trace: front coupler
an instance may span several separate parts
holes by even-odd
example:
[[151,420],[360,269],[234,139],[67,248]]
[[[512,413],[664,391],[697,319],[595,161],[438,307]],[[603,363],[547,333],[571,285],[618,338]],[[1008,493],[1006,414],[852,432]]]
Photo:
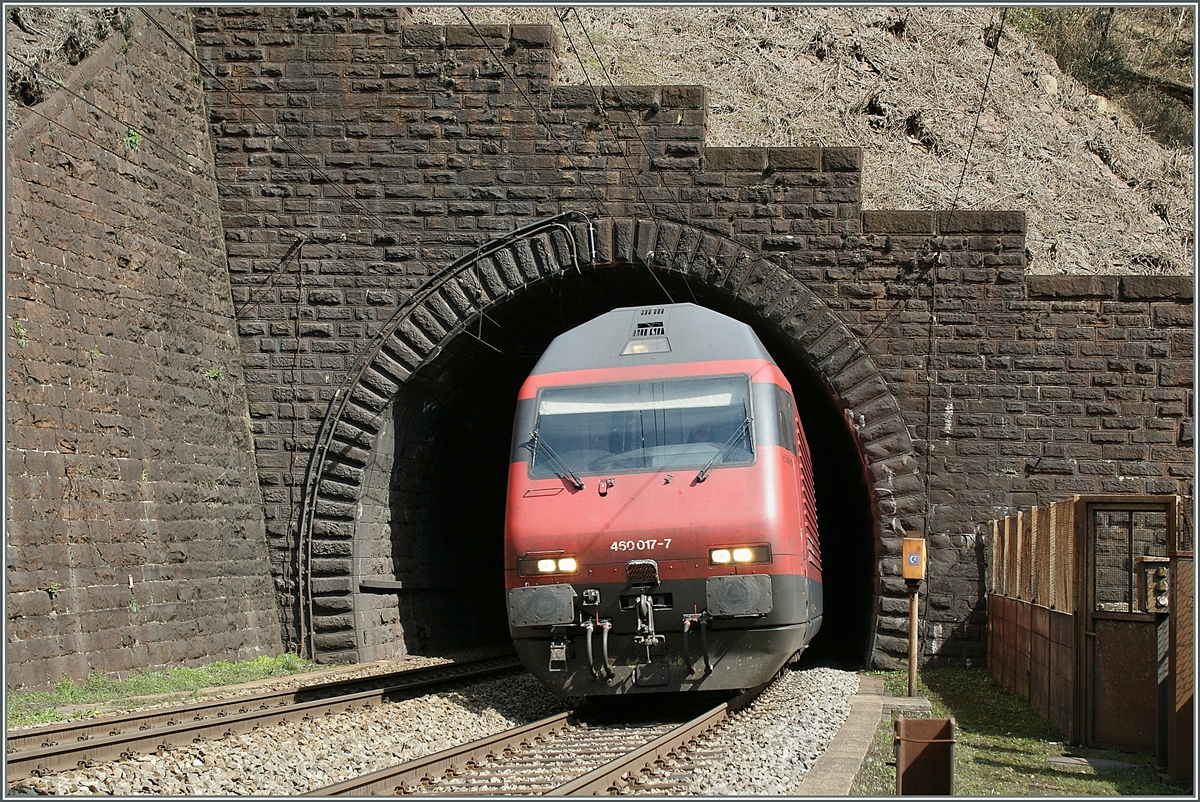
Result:
[[700,631],[704,665],[704,676],[708,676],[714,670],[710,659],[707,641],[707,625],[712,616],[706,611],[701,613],[687,614],[683,615],[683,643],[684,661],[688,668],[688,676],[694,676],[696,672],[689,650],[689,632],[698,625]]

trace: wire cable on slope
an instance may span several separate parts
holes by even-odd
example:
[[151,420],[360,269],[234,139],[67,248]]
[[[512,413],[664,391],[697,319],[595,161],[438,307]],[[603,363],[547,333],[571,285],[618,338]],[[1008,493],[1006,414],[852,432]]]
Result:
[[[927,366],[928,380],[926,390],[926,447],[925,451],[926,473],[925,523],[927,533],[932,533],[933,504],[929,485],[933,450],[933,428],[932,405],[934,386],[938,384],[938,374],[933,364],[937,342],[934,330],[937,324],[936,295],[938,276],[938,265],[945,241],[944,232],[936,244],[935,261],[930,272],[930,287]],[[982,89],[980,103],[976,113],[958,186],[944,228],[948,228],[955,212],[969,166],[971,152],[988,93],[995,63],[1002,39],[1007,11],[1007,6],[1002,11],[999,26],[999,30],[992,53],[988,72]]]
[[[105,146],[93,138],[85,135],[51,118],[32,107],[28,107],[25,111],[53,124],[58,131],[65,133],[129,163],[127,155]],[[171,184],[205,204],[210,203],[212,199],[201,195],[193,189],[178,182],[165,177],[167,173],[159,172],[154,175],[159,179]],[[182,302],[172,299],[172,308],[179,308],[211,315],[215,310]],[[54,282],[46,281],[47,286],[55,286]]]
[[[982,89],[980,104],[976,112],[962,171],[946,220],[946,224],[939,228],[948,228],[956,211],[970,162],[970,157],[989,89],[995,62],[1003,35],[1007,7],[1002,10],[996,43],[991,56],[988,72]],[[894,306],[860,344],[860,352],[865,353],[865,347],[879,337],[888,328],[898,315],[906,311],[912,294]],[[937,273],[937,261],[943,251],[945,235],[939,235],[936,241],[930,264],[923,269],[909,282],[915,284],[929,275],[931,290],[931,322],[933,313],[932,291],[936,287]],[[927,420],[927,435],[929,422]]]
[[[534,113],[538,120],[558,145],[562,153],[568,158],[576,172],[596,197],[598,202],[602,204],[606,203],[606,198],[588,178],[586,174],[576,162],[569,149],[558,136],[546,120],[540,109],[532,102],[491,45],[471,19],[464,8],[460,6],[458,10],[503,71],[505,75],[517,90],[521,97]],[[645,265],[649,272],[670,302],[674,302],[670,294],[649,265]]]
[[[195,165],[189,158],[193,154],[182,154],[155,138],[147,135],[139,127],[121,119],[59,82],[58,88],[104,116],[138,135],[139,152],[143,143],[150,143],[160,152],[171,156],[192,174],[210,181],[217,181],[213,174]],[[128,152],[119,152],[93,137],[86,136],[58,119],[52,119],[31,105],[23,110],[44,120],[56,128],[125,161],[130,161]],[[170,184],[203,204],[209,203],[211,199],[198,193],[194,188],[172,178],[168,172],[153,171],[156,179]],[[247,300],[235,306],[235,313],[239,315],[244,308],[260,303],[266,291],[272,289],[279,274],[276,269],[259,286],[262,290],[257,297],[252,296]],[[10,54],[9,57],[26,66],[41,76],[51,80],[49,76],[37,67]],[[304,235],[282,226],[280,230],[302,239]],[[295,246],[280,261],[281,267],[287,262]],[[99,123],[91,123],[93,128],[99,129]],[[145,165],[138,165],[148,170],[154,169]]]
[[[588,41],[615,98],[621,103],[620,94],[600,59],[590,35],[576,9],[572,7],[556,15],[567,39],[569,46],[576,55],[581,70],[592,92],[598,110],[605,108],[601,94],[595,86],[580,53],[573,40],[565,22],[568,12],[573,12],[579,27]],[[607,128],[611,135],[615,146],[625,162],[633,182],[639,202],[644,206],[651,217],[655,216],[654,208],[646,199],[643,189],[628,154],[628,149],[622,145],[615,129],[610,124]],[[659,170],[661,177],[661,168],[656,165],[640,132],[637,123],[630,113],[631,123],[630,127],[640,144],[648,162]],[[686,210],[676,196],[672,195],[672,200],[678,209],[681,222],[687,222],[689,217]],[[698,301],[687,280],[686,273],[682,273],[683,280],[694,303]],[[659,285],[670,300],[675,301],[659,280]],[[651,271],[658,282],[657,276]]]
[[[202,170],[207,164],[198,165],[188,160],[188,157],[166,145],[140,128],[118,117],[70,89],[62,82],[52,78],[35,64],[30,63],[8,52],[8,58],[22,65],[53,84],[60,90],[72,97],[79,100],[100,114],[137,134],[139,142],[147,142],[155,145],[157,149],[177,160],[190,171],[212,180],[214,176]],[[30,106],[24,109],[45,119],[49,119]]]

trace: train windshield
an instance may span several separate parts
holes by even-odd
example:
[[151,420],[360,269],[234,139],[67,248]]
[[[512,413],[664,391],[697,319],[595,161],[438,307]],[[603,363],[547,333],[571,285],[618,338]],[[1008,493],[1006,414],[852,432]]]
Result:
[[567,474],[626,473],[654,470],[682,470],[750,463],[754,457],[751,435],[748,375],[543,389],[539,394],[530,472],[531,477],[545,478]]

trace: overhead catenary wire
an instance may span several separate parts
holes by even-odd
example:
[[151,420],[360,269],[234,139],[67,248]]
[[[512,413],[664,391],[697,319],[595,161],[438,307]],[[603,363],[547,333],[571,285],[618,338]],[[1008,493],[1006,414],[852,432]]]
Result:
[[[635,186],[635,191],[640,203],[645,206],[650,215],[653,216],[653,209],[646,199],[640,183],[637,177],[637,172],[633,167],[626,148],[622,147],[620,140],[612,126],[608,124],[607,129],[611,135],[615,146],[625,162]],[[595,87],[569,32],[565,23],[566,12],[558,18],[571,48],[576,54],[580,67],[596,101],[598,111],[603,109],[603,101],[601,95]],[[674,299],[647,263],[647,268],[650,273],[669,300],[674,304]],[[637,133],[636,124],[632,129]],[[643,140],[643,150],[645,153],[645,144]],[[650,153],[646,152],[647,159]],[[579,19],[576,11],[576,18]],[[583,27],[580,19],[580,26]]]
[[[557,16],[569,46],[576,55],[581,70],[595,98],[598,110],[605,108],[601,94],[596,88],[579,51],[575,45],[565,22],[568,13],[573,13],[577,23],[588,42],[595,57],[615,98],[621,103],[620,94],[598,54],[589,32],[575,7],[570,7]],[[629,157],[627,148],[623,147],[615,130],[611,125],[606,127],[611,134],[614,144],[625,162],[635,187],[635,191],[641,203],[653,218],[655,209],[647,200],[638,177]],[[630,128],[640,143],[648,163],[662,173],[661,167],[655,163],[635,121],[631,121]],[[672,195],[672,200],[678,209],[681,221],[686,221],[690,218],[686,209],[676,196]],[[698,301],[687,280],[686,273],[682,273],[684,283],[694,303]],[[652,274],[670,300],[675,301],[651,269]]]
[[[276,138],[282,142],[312,170],[325,179],[325,183],[357,208],[365,218],[379,224],[379,230],[397,242],[403,241],[399,234],[389,229],[386,220],[371,212],[326,173],[315,162],[302,152],[283,134],[277,134]],[[244,102],[181,42],[144,8],[138,7],[143,15],[181,52],[196,64],[204,75],[262,124],[267,125],[253,108]],[[257,305],[275,285],[289,261],[286,254],[274,270],[262,281],[256,296],[253,289],[249,290],[247,299],[235,307],[235,313],[240,315],[246,308]],[[307,236],[285,227],[279,229],[308,242]],[[299,282],[303,282],[303,263],[296,261],[300,275]]]
[[[574,14],[576,21],[588,42],[590,48],[605,78],[607,85],[620,103],[621,95],[602,59],[576,7],[571,7],[570,11]],[[647,156],[648,163],[659,173],[660,177],[664,175],[663,168],[650,157],[649,149],[636,123],[629,126],[637,138]],[[681,220],[687,220],[689,216],[686,209],[677,196],[672,195],[672,201],[677,208],[681,215]],[[596,92],[582,60],[576,50],[581,69],[594,93]],[[635,184],[641,195],[641,188],[634,175]],[[574,50],[574,44],[568,35],[568,40]],[[649,208],[649,203],[643,199],[643,203]],[[622,155],[626,154],[622,148]],[[614,132],[614,142],[616,137]],[[628,165],[628,156],[626,160]]]
[[[568,146],[562,142],[538,107],[531,100],[492,46],[469,16],[464,7],[459,6],[458,10],[486,48],[527,105],[534,113],[539,122],[558,145],[560,150],[569,160],[576,172],[596,197],[597,201],[603,204],[606,199],[575,160]],[[674,302],[670,294],[649,265],[645,266],[670,302]]]
[[[620,94],[596,47],[594,42],[575,6],[571,9],[605,78],[615,97],[620,98]],[[649,164],[658,171],[660,178],[665,175],[662,166],[654,161],[649,155],[648,149],[635,122],[632,129],[647,155]],[[689,220],[690,216],[677,195],[672,194],[672,200],[680,212],[682,222]],[[682,276],[685,286],[691,295],[694,302],[698,302],[688,280],[687,273],[683,271]],[[586,75],[586,71],[581,60],[580,65]]]
[[[603,202],[604,198],[595,185],[589,180],[587,175],[576,162],[569,149],[558,136],[539,108],[534,104],[487,39],[471,19],[463,7],[458,7],[459,12],[486,48],[493,59],[516,89],[524,102],[533,112],[539,123],[558,146],[559,150],[564,154],[581,179],[598,201]],[[501,350],[483,339],[482,332],[483,317],[488,317],[481,307],[480,316],[480,332],[476,334],[464,329],[469,334],[483,344],[502,354]]]
[[471,19],[464,8],[460,6],[458,10],[486,48],[493,59],[504,73],[506,78],[511,82],[524,102],[534,113],[538,121],[558,146],[560,150],[567,158],[576,172],[600,202],[605,200],[604,196],[588,178],[586,173],[576,161],[569,148],[554,131],[542,112],[532,101],[487,39]]
[[[657,73],[669,84],[707,84],[710,102],[704,133],[709,145],[772,144],[836,145],[847,138],[862,144],[872,166],[860,175],[864,209],[949,209],[995,40],[1000,9],[945,7],[912,8],[905,33],[878,25],[903,20],[907,12],[874,8],[841,11],[810,6],[806,8],[739,9],[730,7],[697,9],[584,7],[580,10],[606,66],[620,84],[626,74]],[[1030,264],[1040,272],[1188,272],[1193,264],[1193,149],[1159,145],[1120,109],[1090,94],[1006,22],[1001,57],[997,62],[958,209],[1026,209]],[[573,57],[562,53],[561,81],[586,86]],[[514,10],[514,22],[558,24],[545,10]],[[413,21],[452,23],[446,10],[414,9]],[[754,51],[757,41],[786,68],[776,73]],[[758,68],[749,70],[714,46],[722,44],[740,52]],[[585,57],[598,85],[603,83],[589,52]],[[894,295],[883,311],[903,296]]]

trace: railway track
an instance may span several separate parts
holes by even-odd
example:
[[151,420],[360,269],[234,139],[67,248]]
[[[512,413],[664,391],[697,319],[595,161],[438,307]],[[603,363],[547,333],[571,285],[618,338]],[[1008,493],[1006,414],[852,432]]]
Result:
[[11,782],[137,754],[151,753],[161,748],[220,738],[291,720],[305,719],[373,706],[413,692],[421,692],[463,680],[483,678],[517,670],[521,667],[515,657],[501,657],[395,672],[370,677],[321,683],[296,689],[200,702],[183,706],[152,709],[97,719],[82,720],[8,733],[6,740],[7,781]]
[[[684,758],[707,734],[724,725],[730,716],[752,702],[767,686],[762,686],[709,708],[682,723],[655,720],[634,724],[585,709],[566,712],[456,747],[309,792],[308,796],[535,794],[564,795],[595,795],[617,792],[628,785],[662,794],[676,787],[676,782],[654,780],[655,767]],[[694,704],[694,700],[676,700],[684,704]]]

